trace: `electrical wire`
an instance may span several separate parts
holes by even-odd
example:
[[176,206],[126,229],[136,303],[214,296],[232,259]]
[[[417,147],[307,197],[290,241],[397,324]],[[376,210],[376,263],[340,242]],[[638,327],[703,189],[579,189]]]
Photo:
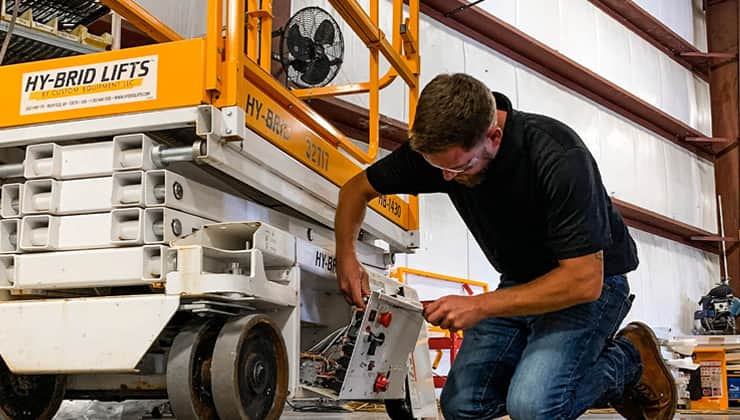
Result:
[[322,405],[319,404],[313,405],[298,406],[293,403],[289,401],[286,401],[287,405],[293,410],[297,412],[351,412],[353,411],[342,406]]
[[336,346],[337,342],[342,340],[346,334],[350,326],[346,326],[348,327],[343,328],[341,332],[334,337],[329,343],[329,344],[325,346],[321,352],[323,354],[327,354],[332,347]]
[[445,13],[443,17],[448,18],[452,16],[470,8],[486,0],[478,0],[471,3],[468,3],[451,10]]
[[19,11],[19,8],[21,0],[15,0],[14,5],[13,11],[10,23],[1,48],[0,51],[0,65],[2,65],[5,55],[9,45],[12,33],[14,29]]
[[334,339],[337,334],[341,334],[342,332],[346,327],[340,327],[321,340],[313,346],[307,351],[311,352],[315,352],[319,350],[326,342]]

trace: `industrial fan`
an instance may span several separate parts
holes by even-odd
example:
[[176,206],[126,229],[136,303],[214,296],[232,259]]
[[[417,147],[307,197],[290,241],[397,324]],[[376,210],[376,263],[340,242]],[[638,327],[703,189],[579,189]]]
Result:
[[318,7],[307,7],[298,11],[289,19],[282,32],[280,46],[280,59],[289,81],[299,87],[305,88],[325,86],[335,78],[341,66],[344,50],[344,44],[342,34],[336,22],[329,13]]

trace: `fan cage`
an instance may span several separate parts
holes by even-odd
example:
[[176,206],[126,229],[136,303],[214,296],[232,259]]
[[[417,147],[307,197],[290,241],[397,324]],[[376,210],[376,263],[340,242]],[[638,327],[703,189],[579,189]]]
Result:
[[[295,86],[302,88],[308,88],[326,86],[336,77],[341,67],[344,51],[344,42],[342,33],[335,19],[326,11],[320,7],[310,6],[299,10],[289,19],[283,30],[280,45],[280,53],[281,63],[286,74],[287,80]],[[296,58],[290,51],[288,47],[288,33],[292,27],[297,27],[301,35],[308,38],[313,38],[322,22],[329,21],[334,29],[334,42],[330,44],[322,44],[321,49],[331,63],[329,74],[317,83],[310,83],[303,79],[304,73],[295,69],[292,64]]]

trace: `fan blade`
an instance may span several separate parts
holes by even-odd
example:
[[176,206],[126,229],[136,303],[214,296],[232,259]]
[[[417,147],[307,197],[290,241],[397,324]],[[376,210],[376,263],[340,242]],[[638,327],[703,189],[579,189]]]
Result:
[[305,73],[307,69],[309,62],[301,60],[295,59],[297,60],[293,60],[288,64],[292,67],[298,72],[301,73]]
[[334,43],[335,31],[333,24],[328,20],[323,20],[319,26],[313,38],[316,43],[321,45],[328,44],[330,45]]
[[295,25],[290,27],[288,33],[287,44],[290,53],[297,59],[306,61],[311,59],[311,52],[314,48],[313,42],[310,38],[302,36],[302,35],[297,25]]
[[310,85],[316,85],[324,81],[329,74],[331,68],[329,59],[325,55],[321,55],[315,60],[310,63],[305,73],[301,76],[301,80]]

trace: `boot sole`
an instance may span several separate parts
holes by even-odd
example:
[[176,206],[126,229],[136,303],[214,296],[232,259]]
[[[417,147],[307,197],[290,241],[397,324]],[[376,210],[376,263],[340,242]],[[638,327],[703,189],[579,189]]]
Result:
[[673,419],[675,416],[677,408],[677,392],[674,378],[663,359],[660,350],[660,345],[658,340],[651,328],[646,324],[635,320],[633,323],[642,327],[649,333],[649,337],[655,346],[656,352],[655,356],[660,367],[663,372],[668,379],[671,387],[671,416],[667,419],[659,419],[662,420],[666,420]]

